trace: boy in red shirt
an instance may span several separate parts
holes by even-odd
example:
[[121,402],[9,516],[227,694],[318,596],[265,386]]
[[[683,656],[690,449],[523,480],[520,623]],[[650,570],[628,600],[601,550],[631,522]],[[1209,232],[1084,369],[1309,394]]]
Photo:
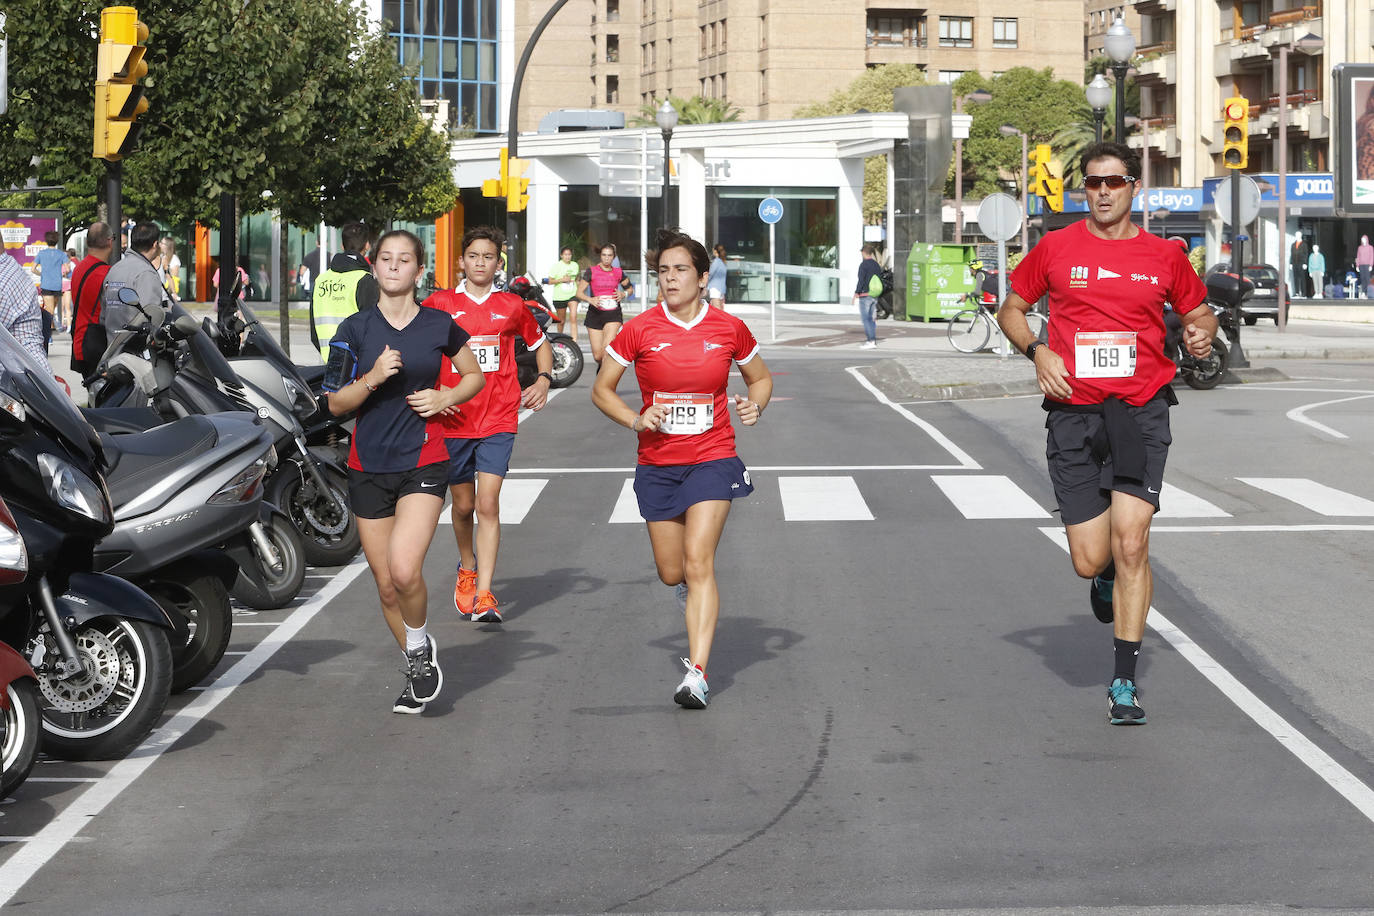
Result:
[[[499,500],[501,487],[509,468],[521,407],[538,410],[545,405],[552,379],[552,351],[540,327],[518,295],[491,290],[499,266],[504,234],[493,227],[480,226],[467,230],[462,241],[464,280],[455,290],[435,292],[423,304],[446,311],[470,337],[468,341],[487,382],[481,392],[445,419],[446,442],[450,456],[449,481],[452,500],[452,523],[460,555],[454,594],[455,610],[472,621],[501,623],[499,605],[491,590],[500,539]],[[539,375],[529,389],[519,389],[513,342],[518,334],[535,354]]]

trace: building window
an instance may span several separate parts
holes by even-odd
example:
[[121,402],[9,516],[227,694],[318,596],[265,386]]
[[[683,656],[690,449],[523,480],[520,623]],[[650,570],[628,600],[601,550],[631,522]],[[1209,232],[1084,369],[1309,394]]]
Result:
[[619,63],[619,40],[618,35],[606,35],[606,63]]
[[766,70],[760,72],[760,88],[759,95],[761,103],[767,103],[768,99],[768,74]]
[[699,59],[704,59],[708,53],[707,26],[700,26],[699,29],[700,40]]
[[940,47],[973,48],[973,17],[953,17],[941,16],[939,20],[939,43]]
[[760,49],[767,49],[768,45],[768,15],[760,16]]
[[727,31],[727,20],[721,20],[719,24],[719,48],[722,53],[726,50],[727,43],[726,39]]
[[605,100],[606,104],[611,105],[618,104],[618,76],[609,74],[606,78],[606,87]]
[[672,57],[672,39],[665,39],[665,69],[671,69],[673,64]]
[[656,43],[652,42],[648,44],[649,52],[649,64],[648,68],[651,72],[657,68],[656,51]]
[[993,48],[1018,48],[1018,20],[1014,18],[993,18]]
[[720,77],[720,85],[719,90],[721,99],[728,99],[727,87],[727,74],[722,73]]
[[951,84],[964,74],[965,71],[947,70],[940,70],[938,73],[938,82],[942,84]]
[[619,7],[620,5],[619,0],[607,0],[607,4],[606,21],[613,22],[619,21],[620,17]]
[[497,4],[472,0],[384,0],[380,10],[390,38],[395,41],[400,63],[416,68],[415,84],[421,99],[431,102],[446,101],[450,126],[465,125],[481,133],[493,133],[498,129],[496,100]]

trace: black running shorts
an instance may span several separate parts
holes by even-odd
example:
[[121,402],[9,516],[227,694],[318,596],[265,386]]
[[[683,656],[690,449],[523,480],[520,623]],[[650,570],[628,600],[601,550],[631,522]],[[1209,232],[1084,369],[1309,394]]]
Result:
[[444,461],[409,470],[391,473],[371,473],[348,468],[348,487],[351,506],[356,516],[375,519],[393,517],[397,503],[401,497],[413,493],[426,493],[443,501],[446,493],[449,462]]
[[1047,438],[1046,459],[1062,520],[1065,525],[1082,523],[1097,517],[1109,508],[1112,490],[1141,498],[1159,510],[1159,497],[1171,437],[1169,419],[1169,403],[1164,397],[1156,397],[1140,407],[1129,408],[1135,417],[1145,443],[1146,459],[1145,479],[1139,482],[1116,477],[1110,454],[1101,463],[1093,456],[1093,440],[1105,420],[1100,414],[1055,410],[1049,411],[1046,420]]

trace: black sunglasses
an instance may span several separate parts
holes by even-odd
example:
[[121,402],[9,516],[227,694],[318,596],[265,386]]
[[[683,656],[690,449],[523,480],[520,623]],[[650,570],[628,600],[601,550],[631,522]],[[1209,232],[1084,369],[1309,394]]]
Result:
[[1135,176],[1123,175],[1108,175],[1106,176],[1089,176],[1084,179],[1084,187],[1089,190],[1095,190],[1105,183],[1109,189],[1115,190],[1120,189],[1136,181]]

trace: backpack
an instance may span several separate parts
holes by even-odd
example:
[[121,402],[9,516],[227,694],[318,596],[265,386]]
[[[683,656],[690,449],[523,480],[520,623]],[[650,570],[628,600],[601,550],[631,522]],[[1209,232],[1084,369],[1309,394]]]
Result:
[[877,298],[882,296],[885,291],[884,285],[880,274],[874,274],[870,279],[867,289],[869,297]]

